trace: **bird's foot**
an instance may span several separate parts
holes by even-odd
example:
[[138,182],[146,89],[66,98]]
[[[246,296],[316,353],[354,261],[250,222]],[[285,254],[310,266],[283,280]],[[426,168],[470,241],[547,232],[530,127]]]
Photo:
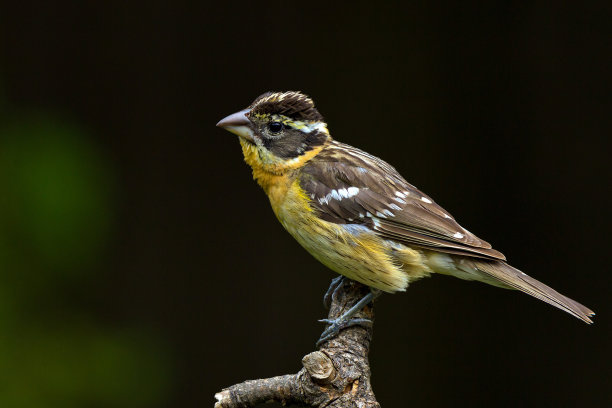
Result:
[[322,319],[318,322],[324,322],[330,325],[324,330],[316,344],[317,347],[338,335],[341,330],[354,326],[360,326],[366,328],[366,329],[372,327],[373,322],[369,319],[361,318],[355,318],[347,320],[344,319],[344,315],[336,319]]
[[[360,325],[366,328],[372,326],[372,321],[368,319],[358,318],[353,319],[353,316],[359,312],[369,303],[379,295],[380,291],[376,290],[372,290],[347,311],[339,317],[335,319],[323,319],[319,321],[330,324],[330,326],[326,328],[317,342],[317,348],[324,342],[336,336],[342,329],[356,325]],[[333,290],[332,296],[333,298],[333,293],[337,291],[338,287]]]
[[341,288],[347,278],[341,275],[333,279],[329,287],[324,296],[323,300],[324,308],[329,309],[333,300],[336,299],[337,292]]

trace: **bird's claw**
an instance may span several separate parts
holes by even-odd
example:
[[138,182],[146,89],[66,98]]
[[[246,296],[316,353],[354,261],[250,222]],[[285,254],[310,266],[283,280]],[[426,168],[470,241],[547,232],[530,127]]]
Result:
[[320,319],[319,321],[330,325],[324,330],[316,344],[317,348],[323,343],[329,340],[338,335],[341,330],[357,325],[366,328],[371,328],[373,323],[371,319],[359,318],[355,318],[346,320],[341,317],[336,319]]
[[336,299],[337,291],[342,287],[343,283],[344,285],[345,277],[341,275],[333,279],[329,287],[324,296],[323,300],[324,308],[329,309],[333,300]]

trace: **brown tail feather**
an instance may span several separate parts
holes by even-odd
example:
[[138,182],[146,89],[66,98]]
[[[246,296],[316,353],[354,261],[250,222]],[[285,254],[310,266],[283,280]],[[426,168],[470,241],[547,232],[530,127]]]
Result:
[[552,305],[580,319],[589,324],[594,323],[589,317],[595,315],[593,311],[579,303],[559,293],[553,289],[509,265],[504,262],[473,261],[474,267],[484,274],[497,280],[512,288],[517,289],[534,297]]

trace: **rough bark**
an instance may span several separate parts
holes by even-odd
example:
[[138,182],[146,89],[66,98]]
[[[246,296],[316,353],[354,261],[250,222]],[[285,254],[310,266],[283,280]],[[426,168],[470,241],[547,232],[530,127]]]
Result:
[[[370,370],[368,358],[369,347],[372,335],[372,327],[353,326],[343,330],[337,336],[322,344],[318,351],[307,354],[302,360],[303,368],[296,374],[248,381],[228,387],[215,395],[217,401],[214,408],[245,408],[272,401],[303,406],[334,408],[379,408],[370,384]],[[332,298],[328,319],[336,319],[369,292],[368,287],[352,281],[346,280]],[[375,319],[371,303],[354,317],[358,318]]]

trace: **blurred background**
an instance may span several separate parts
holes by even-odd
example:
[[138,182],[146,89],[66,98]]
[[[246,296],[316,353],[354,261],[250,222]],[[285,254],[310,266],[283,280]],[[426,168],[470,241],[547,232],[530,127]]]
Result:
[[610,292],[611,105],[611,12],[605,1],[571,8],[556,4],[513,2],[459,3],[451,7],[434,4],[270,2],[60,2],[14,2],[0,6],[0,407],[168,407],[213,406],[215,392],[240,381],[296,372],[323,328],[316,320],[327,315],[320,301],[333,275],[295,243],[279,224],[243,161],[236,137],[213,126],[219,119],[248,105],[258,95],[269,90],[302,90],[314,98],[334,137],[383,158],[455,216],[465,226],[506,254],[514,265],[597,311],[596,323],[590,327],[564,313],[519,293],[437,276],[414,284],[406,293],[380,298],[371,355],[374,389],[383,407],[565,406],[612,407],[612,324]]

